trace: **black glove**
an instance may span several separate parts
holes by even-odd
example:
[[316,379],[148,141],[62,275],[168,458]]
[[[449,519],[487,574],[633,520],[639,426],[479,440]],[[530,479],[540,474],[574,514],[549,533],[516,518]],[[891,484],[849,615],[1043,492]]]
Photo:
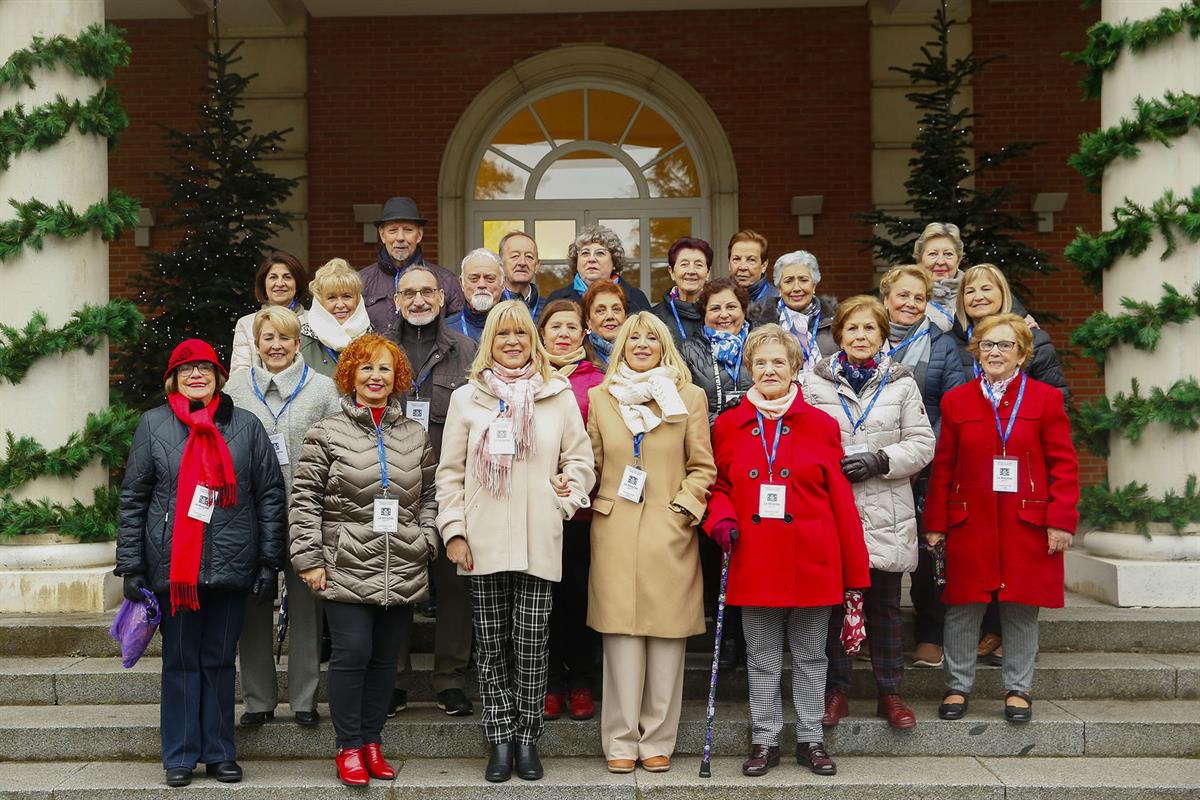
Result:
[[277,594],[277,572],[272,568],[268,566],[260,566],[254,582],[252,591],[255,598],[261,602],[273,601]]
[[147,587],[147,583],[144,575],[140,574],[128,574],[123,577],[123,593],[124,597],[132,602],[144,602],[145,597],[140,590]]
[[864,453],[844,456],[840,463],[844,475],[850,482],[855,483],[884,474],[890,470],[890,460],[884,451],[880,450],[873,453]]

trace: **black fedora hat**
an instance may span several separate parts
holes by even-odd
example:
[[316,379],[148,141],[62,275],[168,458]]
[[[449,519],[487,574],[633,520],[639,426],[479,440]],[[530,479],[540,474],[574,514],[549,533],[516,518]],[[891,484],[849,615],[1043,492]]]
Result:
[[414,201],[411,197],[391,197],[385,203],[380,217],[373,222],[377,227],[387,222],[394,221],[414,221],[423,226],[427,223],[427,219],[421,216]]

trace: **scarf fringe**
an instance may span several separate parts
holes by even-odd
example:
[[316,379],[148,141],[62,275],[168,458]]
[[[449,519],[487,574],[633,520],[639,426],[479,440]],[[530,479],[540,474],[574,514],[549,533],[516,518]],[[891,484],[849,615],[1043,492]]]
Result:
[[198,586],[194,583],[184,583],[173,581],[169,583],[172,616],[180,608],[194,611],[199,609],[198,594]]

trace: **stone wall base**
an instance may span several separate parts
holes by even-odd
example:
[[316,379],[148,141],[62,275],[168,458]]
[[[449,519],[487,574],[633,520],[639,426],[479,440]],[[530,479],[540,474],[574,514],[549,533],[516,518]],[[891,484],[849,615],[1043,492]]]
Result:
[[1065,561],[1065,584],[1067,589],[1119,607],[1200,607],[1200,562],[1134,560],[1102,557],[1079,551],[1067,551]]
[[0,613],[41,613],[100,612],[116,608],[122,600],[122,580],[112,574],[112,565],[51,569],[0,569]]

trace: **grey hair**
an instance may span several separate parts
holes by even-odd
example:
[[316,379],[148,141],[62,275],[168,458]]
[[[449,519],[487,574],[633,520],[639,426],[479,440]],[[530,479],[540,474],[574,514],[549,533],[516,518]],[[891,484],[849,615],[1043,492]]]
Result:
[[944,223],[934,222],[927,225],[914,244],[914,259],[918,262],[922,261],[924,249],[928,240],[941,237],[949,238],[952,242],[960,259],[963,255],[964,248],[959,227],[952,223]]
[[597,243],[608,249],[614,266],[613,275],[619,275],[625,266],[625,252],[622,244],[617,234],[608,227],[597,225],[588,225],[583,228],[568,248],[567,261],[573,271],[577,271],[577,261],[580,248],[586,244]]
[[462,260],[460,267],[460,274],[465,273],[466,264],[476,258],[482,258],[491,262],[497,269],[503,278],[503,265],[499,257],[494,252],[482,247],[470,251]]
[[781,255],[776,259],[774,267],[774,279],[776,287],[779,287],[784,267],[795,265],[806,267],[810,270],[813,282],[820,283],[821,279],[820,269],[816,257],[808,251],[798,250]]

